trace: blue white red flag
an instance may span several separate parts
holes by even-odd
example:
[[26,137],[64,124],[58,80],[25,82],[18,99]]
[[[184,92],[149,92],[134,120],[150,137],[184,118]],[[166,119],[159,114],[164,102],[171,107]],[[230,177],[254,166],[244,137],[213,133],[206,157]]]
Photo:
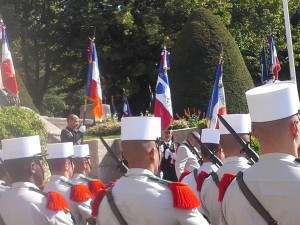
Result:
[[274,75],[274,79],[277,80],[278,80],[278,72],[280,71],[281,67],[279,62],[275,45],[272,32],[269,34],[268,35],[268,39],[270,46],[270,66],[272,71]]
[[103,116],[102,109],[102,94],[100,78],[100,74],[98,64],[98,60],[95,43],[92,39],[90,42],[88,53],[89,66],[88,71],[88,75],[86,93],[86,97],[91,101],[94,103],[93,113],[96,119],[102,122],[102,114]]
[[222,79],[223,75],[223,59],[221,58],[217,69],[216,76],[213,88],[208,107],[206,115],[207,123],[207,127],[213,129],[218,129],[219,127],[218,119],[217,114],[222,115],[226,114],[226,110],[225,93]]
[[162,130],[166,130],[173,121],[173,115],[171,98],[171,94],[169,85],[169,81],[167,72],[170,68],[169,63],[169,54],[170,54],[167,50],[163,50],[161,54],[161,60],[158,73],[158,78],[156,88],[156,96],[154,108],[154,116],[159,117],[161,117],[161,126]]
[[262,83],[266,82],[268,79],[268,68],[266,56],[265,45],[263,45],[263,46],[260,59],[261,61],[261,68],[262,70],[261,75],[261,79]]
[[0,24],[0,36],[2,43],[2,50],[1,71],[0,88],[5,90],[10,93],[16,96],[17,96],[19,92],[16,78],[15,73],[12,57],[6,33],[6,27],[3,23],[1,26]]
[[123,98],[123,117],[130,117],[132,116],[129,104],[127,95],[125,94],[127,93],[124,93]]

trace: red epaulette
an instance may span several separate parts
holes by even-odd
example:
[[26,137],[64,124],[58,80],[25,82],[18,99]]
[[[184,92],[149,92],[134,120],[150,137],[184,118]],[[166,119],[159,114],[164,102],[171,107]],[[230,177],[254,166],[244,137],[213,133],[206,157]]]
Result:
[[207,172],[203,171],[202,171],[198,174],[197,181],[197,191],[200,192],[204,181],[209,175]]
[[55,192],[49,192],[46,194],[47,200],[47,208],[52,210],[57,211],[63,210],[70,211],[70,209],[69,205],[66,200],[61,193]]
[[69,205],[64,197],[61,193],[57,192],[50,192],[46,193],[39,189],[34,188],[30,187],[29,186],[29,190],[31,190],[39,193],[46,197],[47,201],[46,207],[51,210],[58,211],[62,210],[66,211],[70,211],[70,209]]
[[87,186],[81,183],[79,184],[73,184],[71,187],[70,198],[72,201],[79,202],[83,202],[88,200],[88,199],[93,197],[93,195],[87,187]]
[[114,179],[116,180],[111,181],[105,185],[107,189],[114,185],[115,183],[118,179]]
[[198,208],[201,205],[200,202],[188,185],[189,184],[178,182],[172,182],[167,185],[170,187],[173,197],[173,205],[175,208],[188,209]]
[[180,182],[173,182],[166,180],[162,179],[158,177],[149,176],[149,178],[165,185],[169,186],[172,193],[173,201],[173,205],[175,208],[188,209],[198,208],[201,205],[200,202],[188,185],[188,184]]
[[88,183],[88,188],[93,195],[96,196],[97,192],[101,190],[106,188],[106,186],[100,181],[102,180],[96,179],[92,180],[91,179]]
[[191,172],[187,170],[185,170],[180,176],[178,181],[181,182],[185,176],[189,175]]
[[95,196],[94,200],[93,200],[91,209],[92,209],[91,215],[95,217],[98,215],[99,207],[101,202],[103,198],[106,194],[108,191],[108,189],[101,189],[100,192],[99,190]]
[[228,173],[225,173],[220,181],[219,188],[219,192],[218,201],[221,202],[222,202],[226,191],[231,182],[235,179],[236,175]]

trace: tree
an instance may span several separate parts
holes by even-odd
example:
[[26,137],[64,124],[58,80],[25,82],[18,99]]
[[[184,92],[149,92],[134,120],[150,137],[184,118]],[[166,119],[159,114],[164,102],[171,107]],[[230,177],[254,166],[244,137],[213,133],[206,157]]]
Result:
[[225,91],[227,109],[229,113],[244,113],[248,112],[245,96],[244,92],[254,86],[250,75],[245,65],[239,49],[234,40],[219,18],[207,9],[202,9],[194,11],[180,33],[173,47],[173,56],[171,62],[173,66],[173,73],[171,85],[173,102],[173,108],[175,112],[181,112],[182,108],[190,107],[206,111],[216,74],[216,69],[218,65],[220,52],[224,48],[224,75],[223,80]]

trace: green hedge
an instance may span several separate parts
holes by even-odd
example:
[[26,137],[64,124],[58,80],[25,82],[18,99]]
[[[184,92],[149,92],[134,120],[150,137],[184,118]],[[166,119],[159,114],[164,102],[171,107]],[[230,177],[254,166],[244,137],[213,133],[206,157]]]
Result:
[[[2,107],[0,110],[0,140],[4,139],[29,136],[36,135],[40,135],[41,145],[44,151],[45,151],[48,136],[47,135],[47,130],[44,124],[39,117],[35,112],[29,109],[20,107]],[[1,143],[0,144],[2,147]]]

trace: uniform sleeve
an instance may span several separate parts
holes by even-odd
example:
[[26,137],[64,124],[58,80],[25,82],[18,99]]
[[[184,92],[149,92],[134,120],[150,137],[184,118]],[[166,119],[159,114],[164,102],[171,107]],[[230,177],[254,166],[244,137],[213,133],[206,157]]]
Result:
[[177,178],[179,179],[181,174],[184,172],[185,166],[188,160],[188,149],[182,146],[179,146],[178,150],[177,151],[177,158],[175,162],[175,167]]
[[43,205],[39,207],[33,204],[31,204],[32,208],[31,213],[32,220],[38,222],[38,224],[43,225],[74,225],[74,223],[69,212],[60,211],[56,211],[48,209]]
[[83,137],[83,133],[79,131],[76,131],[75,135],[75,139],[74,137],[75,141],[74,139],[75,143],[79,142],[77,141]]
[[91,217],[92,217],[91,212],[91,199],[88,200],[84,202],[78,203],[78,208],[79,212],[83,219],[87,220],[88,219]]
[[209,225],[209,223],[207,221],[197,209],[188,210],[186,209],[180,209],[174,208],[174,214],[176,217],[180,225]]
[[69,131],[67,129],[63,129],[61,132],[60,139],[61,137],[61,142],[73,142],[73,134]]

